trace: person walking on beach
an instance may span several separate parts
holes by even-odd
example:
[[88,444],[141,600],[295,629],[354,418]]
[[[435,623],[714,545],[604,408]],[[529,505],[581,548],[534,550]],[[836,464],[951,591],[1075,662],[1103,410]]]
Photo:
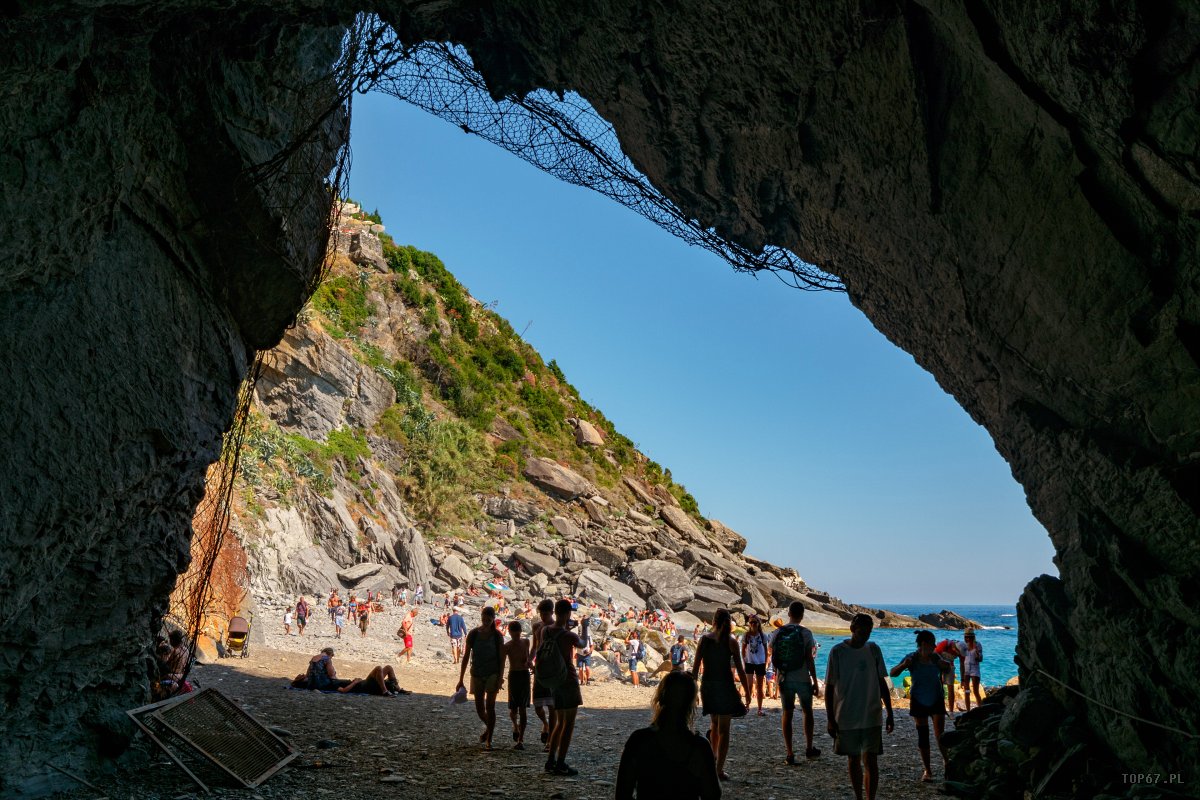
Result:
[[[710,717],[709,739],[715,755],[718,775],[721,780],[730,779],[724,768],[729,749],[730,722],[733,716],[743,716],[746,712],[750,697],[750,687],[743,665],[738,645],[732,635],[732,620],[729,610],[721,607],[715,613],[712,631],[701,636],[697,645],[693,666],[693,673],[701,676],[700,690],[703,714]],[[746,704],[742,702],[734,682],[730,666],[731,661],[745,692]]]
[[424,601],[424,589],[422,584],[418,584],[414,594],[414,605],[421,605]]
[[882,653],[877,645],[869,640],[875,622],[869,615],[859,613],[850,622],[851,638],[836,645],[829,654],[825,687],[828,734],[835,738],[835,753],[846,757],[851,785],[857,800],[871,800],[875,800],[879,782],[878,755],[882,752],[881,721],[881,702],[887,708],[886,729],[890,735],[894,729],[894,719]]
[[[572,632],[572,608],[569,600],[561,599],[554,604],[554,624],[541,629],[542,636],[537,655],[536,671],[541,682],[551,690],[553,704],[549,754],[545,767],[546,772],[562,776],[574,776],[579,772],[567,764],[566,757],[572,740],[576,716],[582,700],[578,676],[574,664],[574,650],[582,646],[587,636],[588,620],[584,620],[582,627],[583,638]],[[553,658],[556,649],[560,660]]]
[[[935,645],[935,652],[953,666],[955,660],[962,661],[962,654],[956,641],[945,639]],[[953,668],[944,678],[947,696],[947,708],[950,713],[957,711],[954,671]]]
[[531,679],[529,670],[530,640],[522,638],[521,623],[512,620],[508,626],[510,641],[503,645],[501,657],[502,674],[506,661],[508,666],[508,706],[513,728],[514,750],[524,750],[523,740],[527,724],[527,709],[530,705],[531,693]]
[[616,800],[631,800],[635,797],[678,800],[719,800],[721,793],[713,751],[709,743],[692,729],[697,693],[695,679],[685,671],[676,671],[667,674],[657,688],[652,703],[653,715],[650,727],[635,731],[626,742],[621,756],[616,783]]
[[814,726],[813,699],[820,696],[813,654],[816,644],[811,631],[801,624],[806,609],[800,601],[793,601],[788,608],[789,623],[779,628],[772,639],[771,661],[777,676],[782,707],[782,731],[786,749],[785,763],[792,765],[796,763],[793,747],[793,722],[797,698],[802,709],[805,741],[805,757],[811,759],[819,757],[822,752],[813,745]]
[[953,666],[935,653],[935,636],[928,629],[916,632],[917,650],[904,657],[890,672],[891,677],[897,677],[906,670],[910,672],[912,683],[910,693],[910,714],[916,726],[919,750],[924,768],[921,780],[930,783],[933,779],[931,767],[931,751],[929,737],[929,721],[932,720],[935,738],[945,766],[946,754],[942,743],[946,714],[945,699],[943,693],[944,676],[948,673],[953,673]]
[[309,614],[309,606],[305,598],[302,595],[298,600],[295,609],[298,635],[302,636],[304,632]]
[[334,610],[334,616],[335,638],[341,638],[345,621],[346,609],[345,605],[339,602],[338,606]]
[[966,711],[971,711],[971,695],[973,691],[977,706],[982,703],[980,684],[981,678],[980,665],[983,659],[983,647],[977,643],[974,629],[968,627],[964,633],[964,641],[958,643],[960,668],[960,681],[964,697]]
[[626,642],[626,657],[630,672],[631,683],[635,687],[639,687],[638,664],[639,660],[644,657],[644,648],[636,630],[631,632]]
[[536,660],[542,639],[542,632],[553,624],[554,601],[544,597],[537,606],[538,620],[532,624],[532,651],[535,655],[535,668],[532,692],[535,711],[542,725],[540,738],[547,752],[549,751],[549,742],[554,722],[553,710],[554,706],[552,691],[537,679]]
[[290,606],[285,609],[283,624],[285,629],[285,635],[290,636],[293,616],[293,610]]
[[495,630],[495,610],[488,605],[481,610],[481,624],[467,633],[457,690],[463,689],[467,667],[471,669],[471,692],[474,697],[477,714],[486,727],[479,739],[485,750],[490,750],[496,720],[495,709],[496,697],[503,683],[501,668],[503,637]]
[[446,623],[446,631],[451,643],[453,663],[457,664],[462,656],[467,627],[464,619],[461,614],[463,608],[455,606]]
[[333,623],[335,618],[335,611],[340,602],[337,592],[335,588],[331,588],[327,601],[327,607],[331,623]]
[[360,605],[358,613],[358,622],[362,638],[366,638],[371,615],[371,603],[369,601]]
[[398,655],[404,656],[406,660],[406,664],[411,663],[411,659],[414,652],[414,642],[413,631],[418,610],[414,608],[406,614],[402,621],[397,634],[403,641],[403,648]]
[[670,648],[669,655],[672,671],[682,671],[686,670],[690,654],[685,642],[685,635],[678,635],[676,643]]
[[747,620],[747,630],[741,640],[741,653],[747,674],[751,684],[751,688],[757,697],[757,716],[761,717],[765,716],[763,709],[763,697],[768,645],[767,640],[763,632],[760,618],[756,615],[752,615]]

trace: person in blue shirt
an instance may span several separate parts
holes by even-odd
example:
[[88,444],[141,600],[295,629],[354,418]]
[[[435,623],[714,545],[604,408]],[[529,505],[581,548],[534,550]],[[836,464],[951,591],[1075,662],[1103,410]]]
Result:
[[455,605],[452,615],[447,619],[446,630],[451,642],[453,663],[457,664],[462,656],[467,627],[466,623],[461,614],[463,609]]

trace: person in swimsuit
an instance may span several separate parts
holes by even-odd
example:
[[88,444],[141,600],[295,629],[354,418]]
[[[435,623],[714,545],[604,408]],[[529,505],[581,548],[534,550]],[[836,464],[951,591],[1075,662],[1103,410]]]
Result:
[[471,673],[471,692],[474,696],[477,714],[486,727],[479,740],[486,750],[490,750],[495,724],[495,704],[497,695],[503,684],[503,675],[501,671],[502,636],[495,629],[495,610],[489,606],[482,608],[480,626],[468,632],[465,645],[465,650],[460,669],[460,678],[455,691],[464,689],[466,670],[470,665]]
[[[715,612],[712,632],[702,635],[697,645],[692,672],[701,676],[701,693],[703,714],[710,717],[709,739],[716,757],[716,767],[720,780],[729,780],[724,768],[729,748],[730,725],[732,717],[744,715],[750,700],[750,687],[736,640],[732,637],[732,619],[728,609],[722,608]],[[731,662],[745,693],[746,704],[743,705],[731,673]]]
[[414,646],[413,631],[415,623],[415,619],[418,613],[417,609],[413,609],[407,614],[406,614],[397,633],[403,639],[403,649],[397,654],[404,656],[406,660],[405,664],[410,663],[414,650]]
[[352,681],[338,678],[333,662],[334,650],[330,647],[326,647],[310,659],[306,673],[296,676],[292,685],[298,688],[306,688],[312,690],[326,691],[344,688]]
[[336,690],[341,693],[347,693],[368,694],[378,696],[393,696],[401,692],[395,671],[391,665],[382,665],[374,667],[365,679],[354,679]]
[[722,796],[712,747],[702,736],[693,732],[692,727],[697,695],[696,683],[691,674],[683,671],[673,671],[666,675],[657,688],[652,702],[653,714],[651,726],[634,732],[626,742],[621,757],[616,784],[616,800],[632,800],[638,798],[669,798],[683,800],[717,800]]
[[980,684],[981,679],[980,664],[983,659],[983,647],[976,642],[976,636],[973,628],[968,628],[964,633],[964,641],[959,643],[960,678],[967,712],[971,710],[971,694],[973,690],[977,706],[982,703]]
[[935,638],[932,632],[924,630],[916,632],[917,650],[904,657],[890,672],[891,677],[897,677],[907,669],[912,679],[910,694],[910,714],[917,728],[918,746],[924,768],[921,780],[930,783],[933,779],[930,756],[929,720],[932,719],[935,738],[945,766],[946,754],[942,743],[946,714],[943,686],[945,674],[954,672],[952,665],[935,653]]
[[508,627],[511,640],[502,647],[501,668],[502,673],[506,661],[508,666],[508,701],[509,713],[513,726],[514,750],[524,750],[523,739],[527,724],[527,709],[530,704],[531,686],[531,678],[529,670],[530,640],[523,638],[521,624],[517,621],[511,621]]

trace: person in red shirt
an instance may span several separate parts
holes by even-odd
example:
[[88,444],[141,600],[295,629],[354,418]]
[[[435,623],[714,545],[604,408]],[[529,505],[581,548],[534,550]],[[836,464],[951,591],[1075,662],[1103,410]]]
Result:
[[962,655],[955,641],[947,639],[938,643],[935,648],[935,653],[944,660],[950,663],[952,668],[945,676],[943,680],[947,688],[947,707],[951,716],[956,710],[956,694],[954,686],[954,676],[953,665],[956,659],[961,659]]

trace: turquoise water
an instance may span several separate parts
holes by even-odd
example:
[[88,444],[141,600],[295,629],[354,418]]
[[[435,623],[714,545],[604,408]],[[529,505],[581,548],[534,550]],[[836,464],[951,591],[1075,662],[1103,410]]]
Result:
[[[1010,626],[1011,630],[984,629],[976,632],[977,640],[984,650],[984,659],[981,665],[981,682],[987,686],[1002,685],[1017,674],[1017,667],[1013,661],[1017,639],[1016,607],[992,605],[951,606],[884,604],[877,606],[901,614],[916,617],[924,613],[937,612],[945,608],[990,627]],[[915,631],[908,629],[883,629],[875,628],[870,639],[879,646],[889,669],[915,649]],[[832,647],[847,637],[815,635],[818,646],[816,661],[819,678],[824,679],[828,654]],[[933,630],[938,641],[948,638],[961,641],[963,632]],[[955,670],[957,676],[958,670],[956,661]]]

